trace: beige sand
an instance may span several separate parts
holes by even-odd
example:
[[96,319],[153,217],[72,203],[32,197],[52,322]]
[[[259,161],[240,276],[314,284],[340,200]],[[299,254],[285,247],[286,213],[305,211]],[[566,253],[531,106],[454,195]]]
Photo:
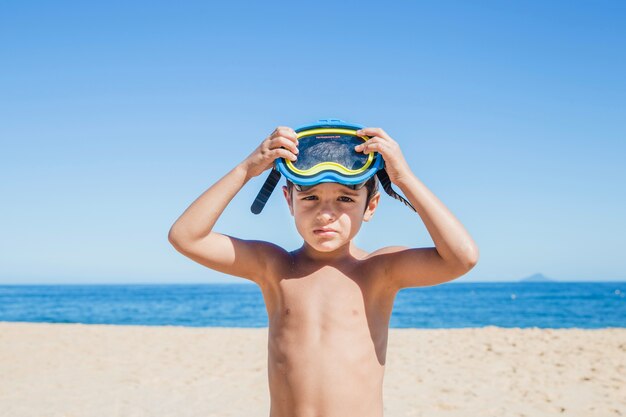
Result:
[[[56,324],[0,323],[0,415],[13,417],[90,416],[208,416],[267,417],[269,409],[267,378],[267,329],[197,328]],[[574,330],[506,329],[489,327],[480,329],[438,330],[390,329],[384,392],[385,416],[457,416],[461,417],[554,416],[626,416],[626,329]]]

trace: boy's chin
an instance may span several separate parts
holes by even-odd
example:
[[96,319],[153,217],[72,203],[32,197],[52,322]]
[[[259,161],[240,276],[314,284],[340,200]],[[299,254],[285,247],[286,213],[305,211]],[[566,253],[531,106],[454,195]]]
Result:
[[308,245],[315,250],[319,252],[332,252],[338,249],[348,242],[340,241],[307,241]]

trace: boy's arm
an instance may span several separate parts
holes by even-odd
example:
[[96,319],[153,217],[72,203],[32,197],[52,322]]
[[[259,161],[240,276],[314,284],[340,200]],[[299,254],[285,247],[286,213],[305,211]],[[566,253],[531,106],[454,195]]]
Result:
[[259,284],[266,271],[266,261],[279,250],[277,246],[267,242],[240,239],[212,231],[213,227],[226,207],[234,197],[249,180],[272,166],[273,161],[278,157],[295,159],[295,155],[288,150],[295,150],[295,132],[288,128],[279,127],[244,161],[239,164],[195,200],[176,221],[170,229],[168,236],[169,241],[179,252],[193,260],[212,269],[228,274],[249,279]]
[[417,178],[412,173],[398,182],[398,186],[417,211],[435,243],[436,248],[422,248],[388,247],[380,250],[376,254],[383,255],[385,268],[388,277],[397,289],[408,287],[431,286],[450,281],[465,274],[474,267],[479,257],[478,247],[460,222],[430,190]]
[[477,263],[479,255],[478,247],[460,222],[444,205],[412,172],[403,156],[399,146],[384,130],[377,128],[363,128],[356,133],[371,136],[367,142],[356,147],[357,151],[367,153],[375,151],[383,155],[387,172],[392,182],[397,185],[415,208],[424,223],[434,242],[436,247],[424,248],[389,247],[376,251],[373,255],[381,255],[381,261],[386,272],[387,280],[397,289],[406,287],[429,286],[453,280],[469,271]]

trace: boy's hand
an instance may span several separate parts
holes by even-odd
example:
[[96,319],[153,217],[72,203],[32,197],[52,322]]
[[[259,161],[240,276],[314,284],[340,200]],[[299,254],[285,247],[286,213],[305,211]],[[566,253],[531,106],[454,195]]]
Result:
[[297,146],[298,144],[296,132],[289,127],[279,126],[259,145],[257,149],[250,154],[243,163],[247,171],[249,178],[256,177],[264,171],[271,167],[275,159],[280,158],[290,159],[295,162],[298,151]]
[[397,186],[403,179],[413,174],[402,153],[399,146],[383,129],[377,128],[362,128],[355,133],[358,135],[371,137],[368,141],[355,147],[355,151],[367,154],[375,151],[381,154],[385,162],[385,169],[388,174],[391,181]]

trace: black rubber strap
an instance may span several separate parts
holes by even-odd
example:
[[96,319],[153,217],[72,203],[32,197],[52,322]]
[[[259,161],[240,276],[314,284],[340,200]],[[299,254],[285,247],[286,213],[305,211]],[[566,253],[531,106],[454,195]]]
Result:
[[383,188],[387,194],[396,199],[402,202],[416,212],[416,210],[411,203],[401,196],[394,191],[392,187],[391,181],[384,168],[377,171],[377,175],[380,182]]
[[269,198],[276,186],[281,177],[280,173],[277,169],[273,168],[255,199],[251,207],[251,211],[255,214],[259,214],[263,209]]

